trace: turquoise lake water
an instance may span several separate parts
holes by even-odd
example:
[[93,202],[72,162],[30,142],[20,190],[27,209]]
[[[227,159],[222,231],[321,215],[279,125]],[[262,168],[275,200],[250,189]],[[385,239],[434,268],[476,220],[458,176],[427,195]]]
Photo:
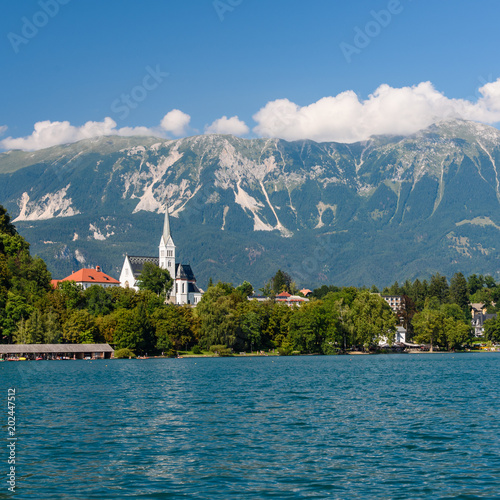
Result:
[[[494,353],[357,356],[285,357],[78,361],[0,362],[0,386],[6,403],[8,386],[16,389],[16,475],[17,489],[13,498],[46,499],[171,499],[179,498],[224,499],[304,498],[383,499],[500,498],[500,355]],[[2,424],[2,441],[7,442],[7,403]],[[11,498],[6,480],[2,480],[0,498]],[[8,449],[4,448],[2,477],[6,479]]]

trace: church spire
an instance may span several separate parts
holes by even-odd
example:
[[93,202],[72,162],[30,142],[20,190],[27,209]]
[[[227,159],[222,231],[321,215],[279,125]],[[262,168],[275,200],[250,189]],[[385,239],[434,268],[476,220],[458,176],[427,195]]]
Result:
[[167,242],[171,236],[170,232],[169,213],[168,197],[167,196],[166,203],[166,208],[164,221],[163,234],[164,241]]
[[159,266],[169,271],[171,277],[175,277],[175,245],[172,238],[170,230],[168,199],[166,201],[166,206],[163,231],[160,242],[159,249]]

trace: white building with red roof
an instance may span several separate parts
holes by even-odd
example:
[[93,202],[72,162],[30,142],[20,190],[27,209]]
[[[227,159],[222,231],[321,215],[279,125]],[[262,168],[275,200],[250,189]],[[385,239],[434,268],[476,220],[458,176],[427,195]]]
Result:
[[114,278],[102,272],[100,266],[96,266],[96,268],[84,268],[77,271],[62,280],[52,280],[52,284],[55,288],[59,282],[66,281],[72,281],[86,289],[93,285],[98,285],[107,288],[107,287],[120,286],[120,282]]

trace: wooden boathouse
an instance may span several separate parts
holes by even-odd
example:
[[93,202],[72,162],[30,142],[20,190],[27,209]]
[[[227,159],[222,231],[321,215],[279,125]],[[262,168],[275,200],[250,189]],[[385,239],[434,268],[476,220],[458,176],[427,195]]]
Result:
[[30,359],[83,359],[87,358],[96,359],[108,359],[113,357],[114,349],[108,344],[0,344],[0,358],[4,360],[9,359],[23,358]]

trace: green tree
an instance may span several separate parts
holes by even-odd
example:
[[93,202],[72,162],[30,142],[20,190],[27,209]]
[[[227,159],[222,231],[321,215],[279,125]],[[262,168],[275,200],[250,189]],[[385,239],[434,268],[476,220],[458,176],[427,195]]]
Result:
[[60,319],[57,313],[52,311],[44,314],[43,317],[44,330],[43,337],[43,343],[50,344],[55,344],[60,343],[62,336],[62,328],[61,324]]
[[355,336],[352,343],[356,345],[362,345],[366,348],[384,338],[391,344],[394,338],[397,319],[385,300],[379,296],[366,291],[361,291],[357,295],[348,311],[346,320]]
[[483,288],[484,284],[484,277],[481,275],[473,274],[468,277],[467,281],[468,285],[468,290],[471,295],[475,294],[475,293]]
[[84,291],[84,298],[86,306],[87,311],[94,316],[105,315],[109,314],[113,309],[112,299],[110,295],[107,290],[103,287],[98,285],[93,285]]
[[296,286],[291,277],[288,273],[284,272],[279,269],[276,273],[266,285],[260,290],[267,296],[274,296],[279,294],[283,292],[287,292],[291,294],[296,293]]
[[456,304],[464,311],[469,311],[469,297],[467,281],[462,273],[455,273],[450,281],[449,295],[451,302]]
[[435,345],[442,345],[446,344],[446,337],[444,327],[445,315],[440,311],[427,308],[421,312],[416,314],[413,319],[413,324],[416,336],[415,337],[415,341],[421,343],[426,343],[430,344],[430,351],[432,352]]
[[253,295],[253,286],[247,281],[245,281],[235,289],[239,292],[246,298],[252,295]]
[[142,333],[141,330],[137,315],[134,310],[117,309],[112,315],[116,323],[113,341],[117,349],[127,348],[135,351],[140,346],[143,341]]
[[436,297],[439,301],[441,303],[447,302],[449,297],[449,286],[446,277],[437,273],[431,276],[431,280],[429,286],[429,290],[428,294],[432,297]]
[[71,312],[63,325],[63,339],[69,343],[95,343],[95,338],[99,334],[94,318],[85,310],[76,310]]
[[141,273],[138,278],[137,283],[140,290],[149,290],[158,296],[162,295],[169,296],[173,285],[173,281],[167,269],[164,269],[150,262],[145,262]]
[[169,305],[156,310],[152,316],[152,323],[155,329],[156,341],[156,349],[167,352],[171,349],[180,350],[185,349],[194,344],[194,337],[189,324],[181,308],[173,305]]
[[55,293],[60,295],[65,308],[72,311],[83,308],[85,304],[83,289],[81,285],[77,285],[74,281],[62,281],[58,283],[56,292]]
[[244,342],[241,338],[241,331],[239,328],[239,318],[237,312],[237,305],[246,299],[229,284],[219,282],[217,285],[211,287],[206,291],[201,300],[196,307],[196,313],[200,320],[199,332],[200,338],[200,344],[203,348],[208,349],[213,345],[225,345],[230,348],[244,348]]
[[444,319],[444,331],[446,338],[447,346],[448,350],[459,348],[464,344],[470,340],[471,334],[471,326],[466,322],[449,317]]
[[500,318],[499,316],[489,319],[484,322],[484,335],[487,340],[496,342],[500,342]]
[[336,328],[332,321],[332,317],[322,301],[315,301],[301,306],[298,310],[294,311],[288,323],[289,333],[289,341],[293,349],[297,351],[311,353],[331,353],[335,351],[336,337]]
[[11,220],[9,214],[8,214],[6,209],[1,205],[0,206],[0,233],[4,233],[12,236],[16,235],[16,231],[15,227],[11,222]]
[[42,317],[42,313],[38,309],[34,309],[30,317],[26,322],[27,338],[27,343],[32,344],[39,344],[43,343],[44,335],[45,332]]

